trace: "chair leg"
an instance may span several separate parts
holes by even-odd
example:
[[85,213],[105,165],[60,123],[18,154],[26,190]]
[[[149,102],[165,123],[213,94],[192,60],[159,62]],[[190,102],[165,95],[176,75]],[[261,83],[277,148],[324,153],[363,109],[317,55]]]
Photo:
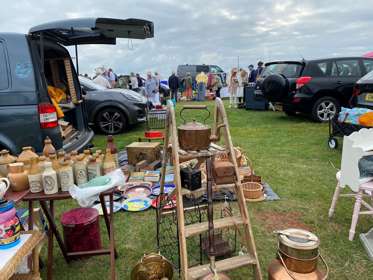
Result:
[[356,226],[357,224],[360,211],[363,192],[360,188],[359,190],[355,197],[356,198],[354,207],[353,212],[352,218],[351,225],[349,233],[349,239],[351,242],[354,238]]
[[329,215],[328,213],[329,218],[332,218],[333,215],[335,210],[338,199],[340,195],[341,189],[339,181],[338,181],[336,186],[335,191],[333,195],[332,201],[329,211]]

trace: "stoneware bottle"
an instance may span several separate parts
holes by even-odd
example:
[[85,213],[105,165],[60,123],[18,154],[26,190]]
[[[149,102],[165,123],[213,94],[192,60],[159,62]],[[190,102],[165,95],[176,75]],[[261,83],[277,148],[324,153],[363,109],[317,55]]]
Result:
[[77,161],[74,164],[74,174],[75,182],[77,185],[81,185],[87,182],[88,181],[87,170],[87,164],[85,160],[85,156],[82,154],[77,157]]
[[9,151],[4,149],[0,151],[0,176],[6,177],[8,173],[8,164],[16,162],[16,160],[17,158],[9,154]]
[[91,151],[89,149],[85,149],[83,152],[84,156],[84,160],[87,164],[89,160],[89,158],[91,155]]
[[31,163],[31,167],[28,175],[28,179],[30,188],[30,192],[35,193],[37,193],[43,191],[42,179],[41,170],[39,164],[38,159],[32,159]]
[[91,180],[99,176],[101,176],[101,166],[100,162],[97,162],[96,157],[97,156],[91,156],[89,159],[89,161],[87,167],[88,176],[88,180]]
[[53,145],[51,139],[47,136],[44,141],[43,155],[47,157],[49,157],[50,154],[55,154],[56,152],[56,150]]
[[108,135],[107,138],[107,144],[106,149],[110,149],[112,155],[117,168],[119,167],[118,156],[118,150],[115,144],[114,139],[112,135]]
[[110,149],[106,149],[105,160],[104,158],[103,167],[103,174],[107,174],[116,169],[116,164],[114,159],[111,153],[111,151]]
[[60,161],[60,167],[58,171],[58,178],[60,183],[61,189],[61,191],[68,191],[70,187],[74,185],[74,180],[73,169],[70,163],[69,157],[66,157],[69,159],[62,161]]
[[78,152],[75,150],[71,152],[70,155],[72,162],[75,162],[76,160],[77,155],[78,157]]
[[54,194],[58,192],[58,183],[56,171],[52,168],[52,163],[50,162],[45,162],[44,166],[44,170],[42,174],[43,187],[45,194]]
[[8,165],[8,176],[11,186],[11,190],[15,192],[18,192],[26,190],[29,188],[28,177],[28,171],[24,170],[24,163],[22,162],[15,162],[17,163],[12,163]]
[[58,172],[58,170],[60,166],[59,167],[59,162],[56,154],[51,154],[49,158],[52,164],[52,168],[57,172]]
[[66,153],[63,151],[59,151],[57,155],[59,156],[57,156],[59,163],[62,159],[63,161]]
[[28,171],[30,169],[31,165],[31,160],[35,158],[38,158],[38,156],[37,154],[33,152],[32,147],[28,146],[29,147],[23,147],[22,150],[21,154],[18,157],[17,162],[23,162],[24,164],[24,169]]
[[47,160],[48,161],[50,160],[45,156],[43,155],[39,157],[39,161],[38,162],[41,174],[43,172],[44,168],[44,164]]

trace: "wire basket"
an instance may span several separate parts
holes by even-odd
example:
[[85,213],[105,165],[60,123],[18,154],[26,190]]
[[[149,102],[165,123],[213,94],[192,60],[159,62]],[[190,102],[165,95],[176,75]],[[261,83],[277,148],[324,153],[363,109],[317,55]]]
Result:
[[167,110],[163,109],[153,109],[147,112],[147,126],[148,130],[153,129],[164,129],[166,124],[166,116]]

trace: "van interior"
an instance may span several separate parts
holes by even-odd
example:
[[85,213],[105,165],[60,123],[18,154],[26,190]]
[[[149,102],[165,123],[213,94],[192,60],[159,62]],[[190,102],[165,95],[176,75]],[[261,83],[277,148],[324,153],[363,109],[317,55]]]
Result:
[[79,85],[73,64],[68,51],[63,47],[58,45],[58,44],[46,42],[44,45],[44,70],[45,78],[48,88],[48,95],[57,111],[58,121],[63,139],[64,139],[64,143],[80,131],[79,130],[84,129],[84,123],[81,122],[82,118],[78,118],[78,114],[82,114],[82,102]]

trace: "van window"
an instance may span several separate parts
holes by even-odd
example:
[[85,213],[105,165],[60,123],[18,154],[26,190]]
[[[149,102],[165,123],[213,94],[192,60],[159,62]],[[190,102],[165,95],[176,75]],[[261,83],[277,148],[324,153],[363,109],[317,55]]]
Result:
[[365,59],[363,59],[363,63],[365,67],[366,71],[366,73],[368,73],[372,71],[373,71],[373,60]]
[[2,42],[0,42],[0,90],[7,89],[9,86],[8,76],[7,65],[8,64],[6,59],[5,50],[4,46]]
[[306,67],[302,75],[306,76],[308,75],[314,77],[325,77],[327,73],[328,66],[328,62],[326,61],[319,61],[315,62],[309,62]]
[[332,68],[332,76],[345,77],[360,77],[361,75],[359,64],[359,61],[354,59],[354,60],[348,59],[350,60],[338,60],[333,63]]
[[202,72],[208,73],[209,71],[209,66],[205,65],[199,65],[197,66],[196,67],[196,71],[197,73]]

